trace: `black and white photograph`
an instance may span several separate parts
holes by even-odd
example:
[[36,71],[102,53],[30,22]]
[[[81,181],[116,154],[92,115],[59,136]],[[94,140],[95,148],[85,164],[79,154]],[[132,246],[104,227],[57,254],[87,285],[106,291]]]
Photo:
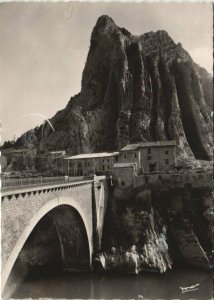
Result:
[[1,299],[66,299],[209,300],[213,299],[214,234],[213,171],[213,6],[211,2],[131,2],[79,1],[31,2],[0,2],[0,35],[1,165]]

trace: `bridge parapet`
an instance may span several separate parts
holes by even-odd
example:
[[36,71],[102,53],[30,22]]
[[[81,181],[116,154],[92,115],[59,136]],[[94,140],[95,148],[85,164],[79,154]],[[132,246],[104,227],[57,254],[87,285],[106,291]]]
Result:
[[40,186],[54,184],[70,182],[86,181],[94,179],[92,178],[84,178],[83,176],[75,177],[61,176],[59,177],[47,177],[27,178],[4,178],[2,181],[2,189],[3,191],[14,190],[22,188]]
[[93,180],[89,180],[85,181],[74,181],[51,183],[47,183],[43,185],[36,184],[34,185],[16,186],[16,189],[3,189],[1,194],[1,198],[3,202],[4,201],[6,196],[10,200],[14,195],[17,199],[21,194],[24,198],[27,194],[29,197],[32,193],[34,195],[47,192],[47,193],[50,192],[64,190],[71,188],[73,188],[84,185],[93,183],[95,181]]

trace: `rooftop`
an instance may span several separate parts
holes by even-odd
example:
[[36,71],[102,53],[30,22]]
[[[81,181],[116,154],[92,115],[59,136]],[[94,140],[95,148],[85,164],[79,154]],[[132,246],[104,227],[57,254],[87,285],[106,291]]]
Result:
[[172,140],[173,141],[164,141],[148,142],[143,142],[135,144],[131,144],[127,145],[123,148],[122,147],[121,151],[133,151],[137,150],[141,148],[148,147],[159,147],[172,146],[176,146],[176,141]]
[[13,149],[9,148],[11,149],[2,149],[2,153],[3,155],[6,154],[11,154],[16,153],[14,154],[18,153],[27,152],[30,150],[25,148],[19,149]]
[[48,153],[53,154],[61,154],[66,152],[64,150],[60,150],[58,151],[51,151]]
[[131,151],[138,150],[139,149],[139,145],[141,144],[130,144],[126,145],[123,149],[122,147],[121,151]]
[[82,159],[99,158],[110,157],[119,155],[119,152],[115,152],[107,153],[109,152],[105,152],[101,153],[92,153],[84,154],[80,154],[73,156],[71,156],[64,159],[71,160]]

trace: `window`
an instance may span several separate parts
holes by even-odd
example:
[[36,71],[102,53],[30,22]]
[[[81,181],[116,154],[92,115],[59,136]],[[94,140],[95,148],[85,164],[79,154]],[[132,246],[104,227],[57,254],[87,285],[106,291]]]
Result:
[[121,183],[122,186],[125,186],[125,182],[123,180]]
[[103,162],[105,162],[105,159],[103,159]]
[[134,158],[137,158],[137,153],[134,153]]
[[107,159],[107,162],[109,162],[109,159]]
[[169,164],[169,160],[167,159],[165,159],[165,164],[168,165]]
[[109,164],[108,166],[108,171],[109,169]]
[[127,156],[125,155],[127,154],[124,154],[124,158],[125,160]]
[[105,170],[105,166],[103,164],[103,172]]
[[168,155],[169,151],[165,151],[165,154]]
[[117,163],[118,161],[118,157],[117,155],[115,159],[116,161]]
[[151,156],[147,156],[147,160],[151,160]]
[[156,164],[149,164],[149,172],[153,172],[156,171],[157,167]]
[[148,148],[148,154],[151,154],[151,148]]

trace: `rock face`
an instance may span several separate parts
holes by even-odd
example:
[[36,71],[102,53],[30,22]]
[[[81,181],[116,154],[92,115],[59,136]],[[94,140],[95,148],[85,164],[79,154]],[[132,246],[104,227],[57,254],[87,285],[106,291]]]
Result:
[[83,73],[81,92],[70,99],[65,109],[61,110],[51,119],[55,132],[47,125],[43,127],[43,141],[41,142],[42,130],[36,130],[39,132],[38,141],[49,149],[56,149],[62,147],[68,150],[73,154],[83,152],[116,150],[127,144],[140,141],[173,140],[177,141],[179,155],[192,158],[210,160],[212,149],[212,140],[211,136],[212,128],[211,114],[212,100],[212,78],[206,71],[195,64],[188,53],[183,49],[181,43],[175,44],[166,31],[149,32],[139,36],[135,36],[125,29],[118,27],[109,16],[100,16],[92,32],[90,48]]
[[146,270],[158,272],[162,273],[172,268],[174,264],[178,264],[183,263],[206,269],[210,269],[213,264],[213,241],[212,237],[213,233],[213,214],[212,191],[211,187],[194,188],[192,187],[176,188],[170,187],[167,189],[159,186],[150,188],[143,185],[135,189],[129,189],[114,188],[111,198],[108,204],[104,229],[103,248],[103,253],[98,256],[97,259],[104,270],[118,269],[127,271],[133,273],[137,273]]

